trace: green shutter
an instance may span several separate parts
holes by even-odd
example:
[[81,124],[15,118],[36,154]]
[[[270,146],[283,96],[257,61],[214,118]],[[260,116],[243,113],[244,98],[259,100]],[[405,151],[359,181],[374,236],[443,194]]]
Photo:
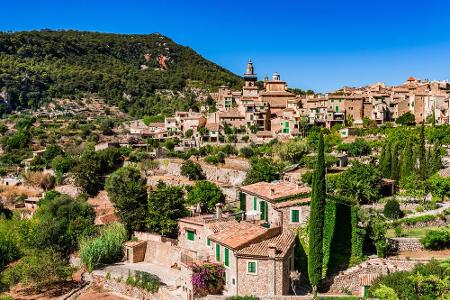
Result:
[[187,231],[187,239],[191,241],[194,241],[195,239],[195,233],[192,231]]
[[248,262],[247,271],[249,273],[256,273],[256,262]]
[[253,209],[256,210],[257,210],[257,198],[258,197],[254,196],[253,201]]
[[224,248],[224,262],[225,266],[229,266],[229,250],[228,248]]
[[299,221],[299,210],[291,210],[291,222],[296,223],[300,222]]
[[263,201],[260,201],[260,210],[261,214],[260,219],[263,220],[268,221],[268,206],[267,202]]
[[217,244],[216,242],[216,261],[220,261],[220,244]]
[[339,107],[337,105],[336,107],[336,112],[340,111],[339,110]]
[[240,205],[240,210],[245,212],[246,210],[246,194],[242,192],[241,191],[239,195]]
[[211,245],[211,241],[208,237],[207,239],[207,245],[210,246]]

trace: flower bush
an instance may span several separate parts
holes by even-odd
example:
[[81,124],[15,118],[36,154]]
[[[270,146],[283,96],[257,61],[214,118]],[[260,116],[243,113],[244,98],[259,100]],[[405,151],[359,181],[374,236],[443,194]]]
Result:
[[192,278],[192,283],[194,290],[194,295],[200,297],[205,296],[209,294],[221,294],[225,283],[225,269],[223,265],[215,264],[209,263],[211,264],[196,265],[194,264],[192,268],[193,273]]

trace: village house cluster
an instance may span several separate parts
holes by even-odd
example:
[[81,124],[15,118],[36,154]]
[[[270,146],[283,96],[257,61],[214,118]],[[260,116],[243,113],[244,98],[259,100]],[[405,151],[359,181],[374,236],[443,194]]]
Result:
[[[295,269],[294,263],[295,231],[299,226],[305,226],[309,216],[310,209],[309,205],[311,188],[284,181],[270,183],[262,182],[244,186],[238,187],[239,212],[235,213],[223,211],[222,204],[217,204],[215,214],[206,214],[197,212],[193,209],[192,215],[178,220],[178,239],[169,243],[150,234],[135,234],[139,241],[129,242],[126,246],[127,260],[134,263],[145,260],[166,261],[168,265],[176,265],[187,268],[194,263],[199,264],[212,262],[223,264],[225,268],[225,294],[230,295],[284,295],[289,294],[291,281],[289,276]],[[172,260],[168,261],[153,253],[159,253],[165,257],[170,252]],[[189,280],[185,284],[186,291],[193,290]]]
[[199,145],[202,141],[217,142],[226,127],[233,127],[249,134],[249,140],[257,143],[276,138],[287,138],[301,135],[305,126],[315,125],[330,128],[337,123],[349,127],[362,127],[365,119],[380,124],[392,122],[408,112],[414,115],[416,124],[434,116],[436,124],[449,124],[449,104],[450,82],[421,80],[410,77],[404,84],[397,86],[387,86],[383,83],[375,83],[361,88],[345,87],[329,94],[317,94],[297,95],[289,91],[287,83],[281,79],[280,74],[276,73],[270,79],[266,76],[261,87],[254,69],[253,62],[249,60],[244,77],[244,85],[241,91],[234,91],[226,86],[221,86],[217,92],[210,95],[216,102],[216,112],[208,112],[206,107],[202,112],[176,112],[174,116],[165,118],[164,122],[145,125],[139,120],[130,125],[130,133],[160,139],[177,135],[183,138],[190,129],[193,134],[185,143]]

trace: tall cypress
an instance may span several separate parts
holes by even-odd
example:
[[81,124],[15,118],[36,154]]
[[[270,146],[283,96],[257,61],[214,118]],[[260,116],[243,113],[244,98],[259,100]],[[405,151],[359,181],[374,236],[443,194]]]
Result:
[[430,175],[435,173],[439,171],[442,166],[441,153],[441,149],[439,144],[435,143],[432,151],[430,165]]
[[325,169],[324,147],[323,134],[320,132],[318,147],[318,152],[314,174],[311,199],[311,207],[309,223],[309,244],[308,267],[308,274],[310,282],[313,288],[313,293],[315,299],[317,296],[317,288],[320,282],[322,276],[323,256],[323,237],[324,217],[326,201],[326,192]]
[[400,168],[399,163],[398,152],[398,145],[397,143],[393,146],[392,150],[391,169],[390,179],[397,180],[399,179]]
[[380,158],[380,171],[383,177],[388,178],[390,177],[391,173],[391,166],[392,160],[391,147],[389,142],[386,142],[386,143],[383,148]]
[[404,178],[409,176],[413,174],[414,172],[415,165],[413,149],[412,144],[410,140],[407,140],[405,147],[401,154],[400,171],[400,178]]
[[419,165],[418,174],[419,172],[419,177],[422,181],[427,179],[427,164],[426,159],[427,153],[426,155],[425,138],[425,130],[424,123],[423,121],[421,127],[420,131],[420,135],[418,153]]

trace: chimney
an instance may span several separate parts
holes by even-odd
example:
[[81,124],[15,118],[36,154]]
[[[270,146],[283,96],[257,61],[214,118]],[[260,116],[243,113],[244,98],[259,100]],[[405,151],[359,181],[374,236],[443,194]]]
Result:
[[272,197],[275,193],[275,190],[276,189],[272,188],[270,190],[270,194]]
[[221,203],[217,203],[216,206],[216,219],[221,219],[222,217],[222,210],[223,204]]
[[274,243],[269,243],[268,246],[269,250],[268,252],[269,258],[270,258],[274,259],[276,256],[276,250],[277,252],[276,244]]

